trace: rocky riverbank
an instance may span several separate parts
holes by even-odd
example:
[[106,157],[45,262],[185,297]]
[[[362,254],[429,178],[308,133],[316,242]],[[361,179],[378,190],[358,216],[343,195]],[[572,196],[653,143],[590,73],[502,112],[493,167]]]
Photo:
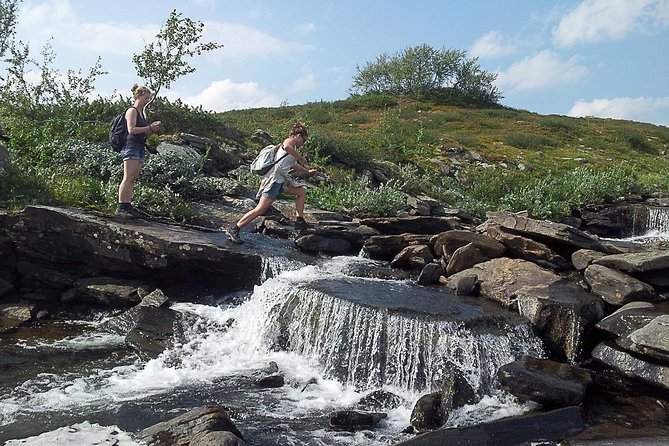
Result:
[[[441,391],[423,396],[414,409],[411,430],[423,433],[405,444],[437,444],[474,435],[483,444],[515,444],[532,441],[563,441],[567,444],[596,444],[588,441],[628,438],[666,440],[669,417],[669,309],[666,297],[669,290],[669,250],[660,244],[641,246],[620,246],[569,225],[531,219],[524,214],[489,213],[483,223],[458,210],[445,210],[438,215],[416,215],[407,217],[347,220],[328,214],[310,213],[313,228],[298,234],[279,216],[266,218],[256,228],[268,237],[295,237],[293,243],[258,244],[252,239],[241,247],[230,244],[219,231],[142,220],[126,221],[87,211],[36,206],[15,214],[0,213],[0,330],[7,333],[70,305],[94,305],[123,309],[124,313],[109,327],[142,355],[154,357],[179,336],[174,319],[180,316],[165,306],[169,299],[178,299],[184,283],[199,290],[196,294],[204,296],[218,290],[250,289],[261,281],[265,258],[294,250],[296,255],[351,255],[359,253],[388,264],[390,268],[358,272],[363,275],[383,274],[411,278],[421,285],[442,291],[445,299],[455,294],[488,300],[527,319],[546,347],[546,358],[522,357],[498,370],[499,385],[519,399],[537,402],[537,414],[523,421],[514,418],[472,428],[438,429],[453,411],[469,401],[454,372]],[[237,438],[243,437],[221,408],[203,408],[176,421],[177,428],[162,425],[139,437],[157,444],[177,444],[174,435],[156,433],[176,429],[184,439],[197,435],[202,444],[243,444],[218,431],[229,431]],[[340,429],[370,429],[383,418],[381,411],[352,409],[345,413],[332,413],[331,426]],[[499,442],[508,433],[508,443]]]

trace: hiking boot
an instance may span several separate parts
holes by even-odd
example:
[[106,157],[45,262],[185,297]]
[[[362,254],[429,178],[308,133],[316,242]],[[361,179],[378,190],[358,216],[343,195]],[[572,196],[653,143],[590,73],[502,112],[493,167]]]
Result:
[[297,231],[303,231],[312,227],[312,226],[305,221],[304,218],[300,218],[298,217],[295,222],[294,226]]
[[239,234],[240,228],[238,228],[235,224],[234,226],[228,227],[224,229],[225,234],[229,237],[230,241],[237,244],[242,244],[244,243]]
[[115,215],[119,217],[131,219],[135,219],[139,217],[134,211],[135,209],[128,203],[118,203]]

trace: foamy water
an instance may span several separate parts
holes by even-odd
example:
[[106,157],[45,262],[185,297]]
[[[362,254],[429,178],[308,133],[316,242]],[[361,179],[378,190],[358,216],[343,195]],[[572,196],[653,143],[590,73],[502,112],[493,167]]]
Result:
[[[299,353],[272,349],[279,329],[273,316],[296,286],[318,279],[343,277],[342,269],[350,262],[365,262],[363,259],[337,258],[320,265],[284,270],[275,265],[267,276],[273,277],[256,287],[250,299],[238,306],[230,308],[178,302],[172,306],[174,310],[196,316],[198,322],[188,327],[186,341],[163,352],[158,358],[145,362],[139,361],[107,369],[99,369],[80,374],[42,374],[25,382],[0,398],[0,425],[21,421],[32,413],[40,414],[73,411],[82,414],[92,414],[104,408],[122,407],[124,403],[162,394],[170,394],[179,389],[208,385],[232,377],[254,377],[272,361],[276,362],[289,385],[270,391],[277,403],[253,408],[254,413],[266,417],[280,419],[319,415],[353,406],[369,389],[362,389],[354,383],[344,384],[330,377],[323,366],[318,349],[301,348]],[[19,444],[94,444],[91,439],[113,438],[121,445],[133,445],[129,436],[114,426],[109,427],[83,423],[59,429]],[[389,440],[408,425],[411,409],[423,389],[403,388],[399,385],[387,384],[383,388],[402,397],[408,404],[388,412],[388,418],[383,420],[373,439],[367,439],[366,444],[389,444]],[[485,399],[469,411],[462,409],[454,418],[456,424],[468,419],[491,419],[528,410],[505,397],[498,395]],[[78,350],[105,348],[122,343],[122,338],[93,330],[83,335],[46,343],[38,342],[24,347]],[[338,440],[338,444],[361,444],[357,434]],[[333,436],[332,432],[326,430],[309,433],[314,436]],[[500,352],[500,362],[512,360],[508,353]],[[471,361],[485,368],[485,357]],[[476,339],[472,337],[453,348],[473,343]],[[468,373],[477,375],[471,366]],[[316,382],[305,387],[310,380]],[[82,434],[87,440],[79,440]]]

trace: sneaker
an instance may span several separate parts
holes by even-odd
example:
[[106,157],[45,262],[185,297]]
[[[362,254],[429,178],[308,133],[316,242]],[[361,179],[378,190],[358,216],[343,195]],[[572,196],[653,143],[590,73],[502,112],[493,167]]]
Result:
[[129,203],[118,203],[115,215],[119,217],[131,219],[135,219],[139,217],[133,212],[134,207],[133,209]]
[[231,242],[238,244],[242,244],[244,243],[239,234],[240,229],[235,225],[236,226],[226,228],[225,227],[224,231],[229,238]]
[[304,218],[297,218],[295,222],[294,226],[297,231],[303,231],[312,227],[312,226],[305,221]]

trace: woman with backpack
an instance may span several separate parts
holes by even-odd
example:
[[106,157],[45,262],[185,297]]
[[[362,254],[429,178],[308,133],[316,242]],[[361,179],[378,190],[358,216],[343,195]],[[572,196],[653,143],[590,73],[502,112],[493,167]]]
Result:
[[124,165],[124,172],[122,181],[119,187],[118,198],[117,215],[125,217],[139,217],[144,216],[142,212],[134,208],[131,204],[135,182],[138,177],[145,158],[145,146],[147,137],[152,133],[160,132],[162,126],[160,121],[156,121],[149,124],[144,115],[144,108],[150,100],[152,95],[148,87],[135,85],[131,89],[134,100],[133,106],[127,109],[125,113],[128,135],[125,143],[120,152]]
[[279,160],[263,177],[256,197],[258,201],[256,207],[248,212],[235,224],[224,230],[233,243],[244,243],[239,234],[240,229],[252,222],[257,217],[265,214],[282,191],[296,196],[295,203],[296,220],[295,225],[296,230],[305,230],[308,226],[304,219],[303,214],[306,197],[306,188],[298,183],[290,176],[291,169],[313,176],[317,175],[318,170],[305,167],[308,161],[306,157],[297,152],[297,148],[301,147],[307,140],[308,134],[304,124],[296,123],[292,127],[287,138],[283,141],[274,158]]

